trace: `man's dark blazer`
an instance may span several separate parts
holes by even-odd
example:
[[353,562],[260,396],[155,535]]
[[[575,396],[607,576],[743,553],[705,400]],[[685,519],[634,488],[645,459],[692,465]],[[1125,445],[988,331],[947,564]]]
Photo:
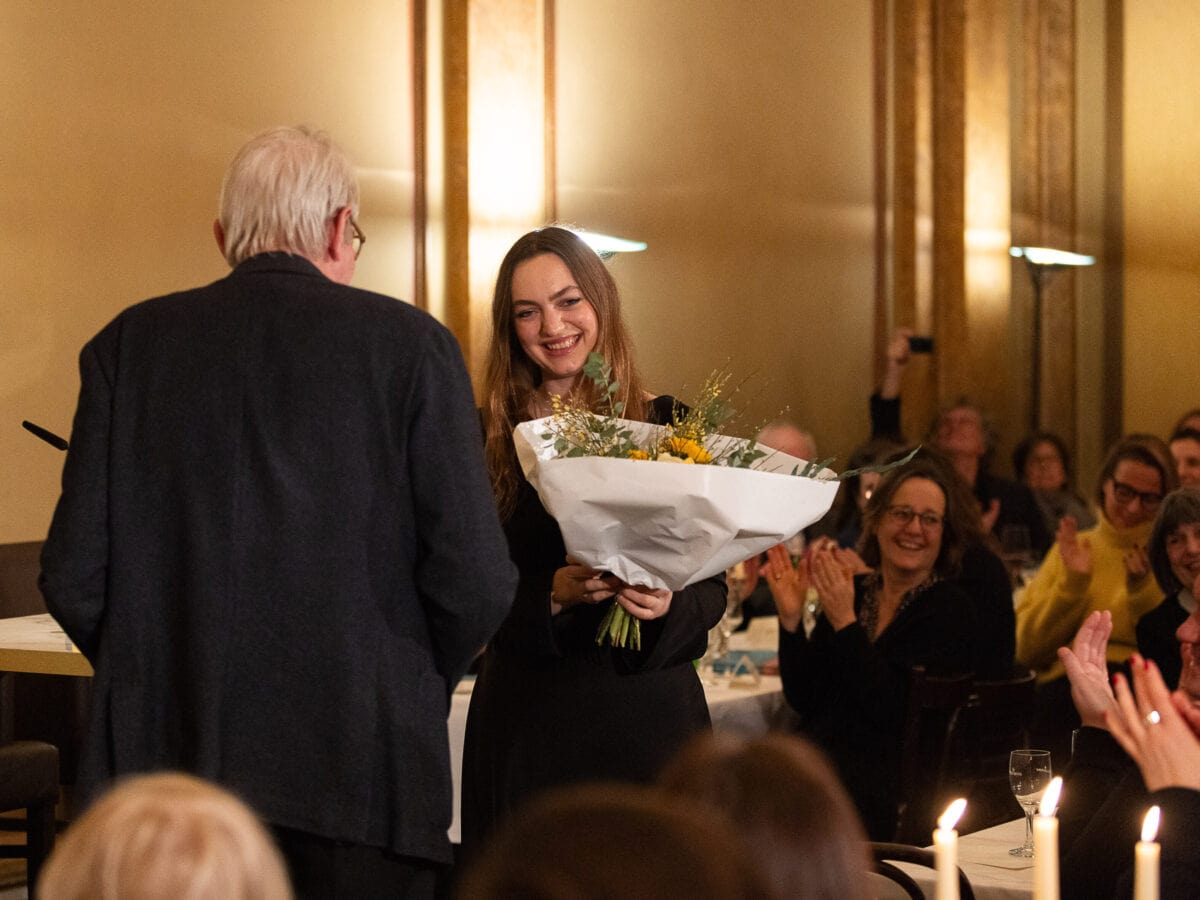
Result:
[[81,351],[81,389],[59,501],[43,552],[41,585],[48,607],[95,667],[94,701],[79,778],[85,797],[121,774],[161,769],[187,770],[233,789],[272,824],[436,861],[450,860],[451,783],[446,722],[452,688],[504,617],[517,583],[485,471],[477,416],[460,350],[451,334],[431,317],[399,301],[334,283],[303,257],[263,253],[208,287],[146,301],[121,313]]

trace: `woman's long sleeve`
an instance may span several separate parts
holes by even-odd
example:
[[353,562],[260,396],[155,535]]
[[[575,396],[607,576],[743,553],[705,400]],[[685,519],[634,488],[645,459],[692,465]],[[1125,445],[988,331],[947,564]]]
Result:
[[1064,564],[1057,542],[1050,550],[1033,580],[1027,585],[1016,612],[1017,630],[1017,658],[1021,665],[1042,672],[1055,666],[1058,647],[1069,644],[1088,610],[1092,574],[1069,571]]
[[911,666],[923,665],[933,674],[967,673],[973,669],[978,627],[974,605],[957,587],[942,581],[917,598],[874,644],[857,621],[835,632],[823,616],[810,637],[781,630],[779,652],[780,672],[787,701],[804,718],[821,718],[849,715],[875,730],[897,733],[902,725]]

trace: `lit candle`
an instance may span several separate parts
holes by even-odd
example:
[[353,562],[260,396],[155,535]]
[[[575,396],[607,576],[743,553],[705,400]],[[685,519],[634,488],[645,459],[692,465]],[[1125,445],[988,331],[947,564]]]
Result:
[[1160,822],[1160,807],[1152,806],[1147,812],[1144,818],[1140,841],[1135,846],[1135,877],[1134,900],[1159,900],[1159,868],[1160,846],[1155,840]]
[[1057,776],[1052,779],[1043,796],[1033,823],[1034,857],[1033,900],[1059,900],[1059,880],[1057,839],[1058,825],[1055,813],[1062,786],[1062,778]]
[[936,877],[936,900],[959,900],[959,888],[957,862],[957,834],[955,828],[965,809],[967,802],[963,797],[952,802],[938,819],[938,826],[933,835]]

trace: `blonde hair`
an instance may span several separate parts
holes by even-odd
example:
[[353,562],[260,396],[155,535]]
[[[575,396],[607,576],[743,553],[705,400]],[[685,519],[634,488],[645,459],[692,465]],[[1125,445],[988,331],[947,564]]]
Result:
[[238,151],[224,178],[219,199],[219,221],[225,236],[225,257],[232,267],[252,256],[269,251],[291,252],[316,260],[324,254],[328,222],[345,206],[357,217],[359,196],[356,178],[347,157],[325,132],[302,126],[273,128],[252,138]]
[[[492,339],[488,350],[483,389],[483,413],[485,436],[485,456],[502,519],[510,515],[516,500],[518,463],[511,439],[514,426],[529,419],[528,409],[533,392],[541,385],[541,371],[525,353],[516,335],[512,291],[513,276],[518,265],[541,254],[553,254],[563,261],[583,295],[595,312],[598,328],[595,351],[603,355],[621,389],[619,398],[624,404],[623,418],[644,420],[647,408],[641,381],[634,362],[633,346],[621,314],[619,294],[615,281],[596,252],[570,230],[552,225],[524,234],[510,249],[499,267],[492,306]],[[574,393],[591,404],[597,399],[593,386],[586,381],[578,385]]]
[[44,900],[136,900],[170,897],[180,900],[290,900],[293,896],[283,860],[264,827],[245,804],[224,790],[192,776],[179,773],[160,773],[129,778],[108,792],[69,827],[51,855],[38,882],[37,896]]

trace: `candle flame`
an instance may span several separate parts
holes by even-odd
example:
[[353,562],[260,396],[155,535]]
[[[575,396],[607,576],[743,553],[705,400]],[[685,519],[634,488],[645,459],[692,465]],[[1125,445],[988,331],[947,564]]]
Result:
[[966,808],[967,802],[965,798],[958,798],[952,802],[938,819],[938,828],[944,830],[953,830],[957,824]]
[[1156,837],[1160,822],[1160,816],[1161,812],[1159,806],[1156,805],[1149,808],[1144,818],[1141,833],[1141,840],[1144,842],[1153,842]]
[[1062,780],[1061,776],[1055,776],[1051,781],[1044,794],[1039,806],[1038,814],[1041,816],[1050,817],[1054,816],[1058,803],[1062,787]]

